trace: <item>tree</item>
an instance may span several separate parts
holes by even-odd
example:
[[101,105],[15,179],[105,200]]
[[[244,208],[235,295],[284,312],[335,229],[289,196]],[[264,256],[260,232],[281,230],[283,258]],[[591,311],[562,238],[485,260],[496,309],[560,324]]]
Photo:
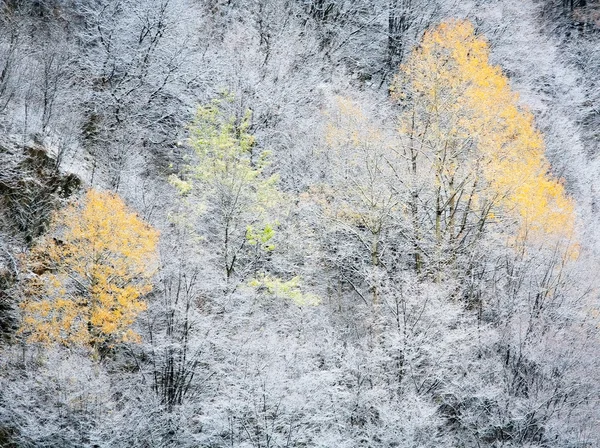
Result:
[[152,290],[152,278],[156,261],[157,231],[140,220],[134,212],[130,211],[117,195],[91,189],[80,204],[72,204],[55,214],[51,222],[48,234],[37,243],[25,260],[27,267],[34,272],[27,283],[26,298],[22,304],[23,322],[20,332],[28,336],[28,340],[34,342],[89,345],[98,349],[105,349],[116,343],[139,339],[131,329],[136,316],[147,307],[142,297]]
[[467,21],[448,21],[425,33],[422,43],[402,66],[391,87],[393,97],[403,106],[400,128],[404,138],[412,193],[410,208],[415,225],[413,238],[421,248],[415,257],[427,257],[433,269],[437,271],[460,253],[480,240],[489,223],[501,223],[505,226],[516,225],[521,238],[546,238],[548,234],[570,240],[574,225],[573,202],[566,195],[562,183],[548,173],[550,168],[544,154],[543,138],[535,127],[532,114],[519,104],[517,94],[512,91],[500,68],[489,64],[489,49],[485,39],[475,35],[473,26]]
[[[320,206],[321,213],[327,225],[323,235],[331,234],[336,241],[336,249],[331,255],[330,263],[336,267],[343,282],[348,284],[365,300],[364,294],[360,290],[361,283],[369,286],[372,304],[377,304],[378,300],[380,277],[388,265],[392,244],[392,236],[401,231],[403,225],[400,211],[403,198],[394,184],[392,165],[399,162],[392,151],[393,139],[370,118],[362,106],[349,98],[336,97],[327,113],[327,121],[324,132],[325,147],[324,154],[327,161],[327,183],[313,186],[310,194]],[[346,244],[337,244],[342,240]]]
[[[185,398],[193,392],[192,384],[199,368],[201,350],[195,346],[198,341],[194,334],[199,318],[197,314],[201,305],[198,298],[197,285],[198,278],[197,271],[191,271],[189,278],[185,273],[181,260],[173,273],[167,271],[166,266],[161,269],[159,294],[161,299],[155,304],[157,309],[152,319],[148,319],[147,329],[152,347],[150,357],[152,367],[153,389],[166,409],[171,413],[175,406],[183,404]],[[148,314],[152,316],[152,308]]]
[[85,2],[78,7],[76,18],[86,25],[76,30],[76,40],[81,43],[80,69],[87,82],[84,88],[85,95],[80,103],[83,107],[80,112],[85,147],[94,158],[90,184],[107,182],[117,192],[126,187],[127,171],[139,169],[138,152],[142,146],[144,157],[156,148],[171,145],[182,122],[181,99],[177,97],[182,88],[178,81],[187,60],[189,45],[185,43],[189,29],[184,18],[190,4],[174,0],[131,2],[127,0],[120,0],[113,2]]
[[213,218],[207,225],[211,242],[217,242],[218,264],[228,280],[239,270],[238,275],[244,278],[244,270],[251,267],[260,255],[273,250],[274,246],[272,240],[276,223],[272,211],[275,205],[280,204],[281,196],[276,187],[278,175],[267,175],[269,152],[256,148],[254,136],[249,132],[251,116],[249,109],[240,118],[228,110],[234,100],[233,96],[224,93],[221,97],[198,109],[196,117],[190,129],[190,142],[198,159],[198,163],[189,165],[183,173],[185,180],[172,176],[172,181],[182,195],[192,194],[203,204],[200,208],[201,216]]

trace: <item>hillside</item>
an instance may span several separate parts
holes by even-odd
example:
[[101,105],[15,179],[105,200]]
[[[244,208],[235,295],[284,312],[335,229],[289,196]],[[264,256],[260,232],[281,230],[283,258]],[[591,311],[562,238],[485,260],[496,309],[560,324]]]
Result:
[[600,447],[599,203],[600,3],[592,0],[0,0],[0,447],[570,447]]

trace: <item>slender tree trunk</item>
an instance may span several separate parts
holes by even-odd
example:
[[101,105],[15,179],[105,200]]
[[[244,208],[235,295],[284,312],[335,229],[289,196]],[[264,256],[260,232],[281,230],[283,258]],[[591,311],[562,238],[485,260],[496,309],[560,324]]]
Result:
[[[371,263],[373,268],[377,269],[380,265],[379,254],[379,244],[380,230],[373,233],[373,239],[371,249]],[[373,305],[377,306],[379,302],[379,294],[378,281],[377,279],[373,282],[372,293],[372,301]]]
[[409,26],[408,13],[410,10],[412,0],[389,0],[388,9],[388,61],[389,67],[393,69],[395,65],[401,61],[403,55],[405,34]]
[[[418,216],[419,211],[418,206],[419,195],[416,183],[418,166],[417,163],[418,153],[416,149],[414,140],[411,135],[410,146],[410,150],[412,183],[411,188],[409,209],[411,214],[411,222],[413,230],[413,247],[415,267],[417,274],[420,274],[422,269],[422,257],[420,247],[420,241],[421,241]],[[413,117],[413,130],[414,128],[414,115]]]

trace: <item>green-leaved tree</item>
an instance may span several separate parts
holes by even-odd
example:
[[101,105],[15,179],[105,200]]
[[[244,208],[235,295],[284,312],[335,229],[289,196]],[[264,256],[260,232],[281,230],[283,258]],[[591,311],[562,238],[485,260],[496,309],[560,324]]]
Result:
[[277,223],[273,213],[274,207],[280,203],[282,196],[277,188],[278,175],[267,173],[270,151],[261,150],[256,146],[254,136],[250,133],[251,111],[247,109],[241,117],[232,111],[233,95],[224,94],[210,103],[199,107],[190,128],[190,144],[194,150],[196,159],[183,170],[180,177],[172,176],[172,182],[183,196],[188,196],[199,205],[196,209],[207,230],[201,235],[214,249],[219,259],[219,265],[228,281],[237,273],[240,280],[253,271],[261,257],[275,248],[273,240]]

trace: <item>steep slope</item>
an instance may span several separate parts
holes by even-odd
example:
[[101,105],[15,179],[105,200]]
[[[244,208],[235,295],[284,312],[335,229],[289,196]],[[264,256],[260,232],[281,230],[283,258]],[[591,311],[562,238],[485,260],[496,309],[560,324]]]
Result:
[[[233,1],[163,0],[121,1],[0,0],[0,130],[13,143],[0,156],[1,207],[26,210],[33,200],[22,195],[35,186],[44,195],[37,205],[57,205],[71,193],[71,183],[117,192],[145,220],[161,231],[160,262],[152,293],[143,298],[148,308],[133,325],[141,343],[113,344],[101,352],[86,344],[38,345],[13,332],[21,317],[17,304],[32,295],[19,281],[38,276],[17,255],[38,238],[51,207],[35,222],[13,223],[7,214],[0,224],[15,228],[2,234],[0,287],[10,280],[10,295],[0,293],[1,322],[11,322],[6,342],[0,342],[0,446],[37,447],[270,447],[566,447],[599,445],[599,343],[596,266],[600,249],[594,187],[600,163],[592,150],[597,145],[589,117],[594,58],[585,64],[567,54],[586,34],[565,40],[544,26],[544,1],[371,0]],[[472,237],[440,238],[439,186],[455,187],[454,180],[442,179],[435,155],[425,147],[417,164],[407,164],[412,143],[398,123],[412,98],[391,100],[388,86],[400,60],[405,60],[426,30],[445,18],[469,18],[490,43],[492,61],[500,66],[543,132],[552,174],[561,177],[577,204],[578,244],[548,235],[532,242],[520,237],[518,223],[500,208],[497,216],[450,193],[446,210],[461,202]],[[59,287],[66,295],[85,297],[80,280],[70,278]],[[46,158],[33,167],[24,160],[55,151],[59,161]],[[56,227],[47,239],[49,250],[63,242]],[[446,166],[466,162],[477,168],[477,160],[458,154]],[[73,175],[62,176],[54,170],[42,181],[35,176],[51,166]],[[444,225],[453,232],[457,224],[452,211]],[[486,203],[479,189],[472,202]],[[469,135],[459,141],[471,149]]]

